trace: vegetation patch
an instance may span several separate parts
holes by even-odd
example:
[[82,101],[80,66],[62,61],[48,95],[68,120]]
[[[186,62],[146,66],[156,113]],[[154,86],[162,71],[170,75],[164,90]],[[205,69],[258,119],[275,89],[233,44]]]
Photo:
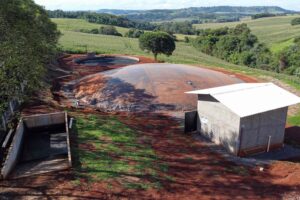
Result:
[[91,115],[78,117],[76,121],[75,133],[77,136],[78,147],[73,148],[76,163],[75,168],[76,179],[84,180],[84,182],[94,182],[116,179],[126,187],[132,188],[146,189],[159,186],[160,184],[158,180],[159,176],[158,172],[160,168],[159,161],[154,151],[148,144],[138,144],[138,133],[122,123],[115,117],[106,116]]
[[300,111],[297,115],[289,117],[288,120],[288,124],[290,124],[296,126],[300,126]]
[[291,21],[291,25],[295,26],[296,25],[300,25],[300,18],[296,18]]

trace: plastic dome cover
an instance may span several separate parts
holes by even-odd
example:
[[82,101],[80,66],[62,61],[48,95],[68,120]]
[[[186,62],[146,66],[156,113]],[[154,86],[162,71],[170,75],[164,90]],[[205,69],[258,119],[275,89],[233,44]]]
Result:
[[98,107],[98,108],[113,111],[149,112],[158,111],[184,111],[196,109],[197,103],[197,95],[184,94],[188,91],[220,86],[237,83],[242,83],[243,81],[235,77],[207,69],[185,65],[165,64],[138,64],[87,76],[80,80],[76,85],[76,98],[85,103]]

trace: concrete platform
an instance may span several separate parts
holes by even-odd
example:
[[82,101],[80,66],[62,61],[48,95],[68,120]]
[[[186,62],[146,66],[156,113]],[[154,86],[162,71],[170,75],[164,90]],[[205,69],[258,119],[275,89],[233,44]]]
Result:
[[293,159],[299,157],[300,159],[300,149],[289,145],[284,145],[284,148],[277,150],[260,154],[252,156],[250,157],[260,160],[266,160],[271,161],[282,160],[286,160]]

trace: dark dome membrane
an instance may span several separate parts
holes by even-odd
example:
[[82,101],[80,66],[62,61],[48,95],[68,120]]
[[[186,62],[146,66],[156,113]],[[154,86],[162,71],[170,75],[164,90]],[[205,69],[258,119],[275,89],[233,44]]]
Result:
[[75,61],[76,63],[81,65],[96,66],[109,66],[126,65],[130,65],[135,64],[139,62],[139,60],[138,58],[122,56],[96,56],[96,57],[77,59]]
[[[184,93],[188,91],[244,82],[235,77],[223,73],[202,68],[185,65],[165,64],[139,64],[104,72],[89,76],[81,80],[77,85],[77,90],[76,97],[83,102],[97,107],[102,109],[114,111],[144,112],[163,111],[184,111],[196,109],[197,103],[197,96]],[[88,91],[91,88],[93,88],[93,92]]]

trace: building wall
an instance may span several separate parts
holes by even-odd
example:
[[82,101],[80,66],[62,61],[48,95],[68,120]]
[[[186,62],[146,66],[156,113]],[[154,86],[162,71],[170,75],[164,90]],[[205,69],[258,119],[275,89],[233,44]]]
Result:
[[200,133],[214,142],[222,145],[232,153],[236,155],[238,154],[239,141],[240,123],[240,117],[235,114],[222,104],[211,97],[206,95],[199,95],[198,99],[198,110],[197,129]]
[[285,128],[288,108],[283,108],[251,116],[246,117],[241,119],[241,150],[243,154],[248,154],[261,152],[266,151],[268,144],[269,140],[269,136],[271,137],[270,143],[271,147],[279,147],[283,145],[284,139]]

